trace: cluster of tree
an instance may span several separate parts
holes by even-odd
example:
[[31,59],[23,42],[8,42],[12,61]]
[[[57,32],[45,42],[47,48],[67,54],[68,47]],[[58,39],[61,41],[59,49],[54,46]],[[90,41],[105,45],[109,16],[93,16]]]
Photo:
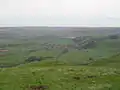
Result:
[[96,44],[94,40],[93,40],[89,37],[77,37],[72,40],[74,41],[76,45],[75,45],[77,50],[78,48],[79,50],[85,48],[83,49],[92,48],[96,46]]
[[92,48],[96,47],[96,45],[95,41],[91,41],[89,42],[82,47],[84,48]]
[[35,52],[39,50],[31,49],[30,48],[29,52]]
[[31,56],[29,57],[23,62],[18,63],[9,65],[4,64],[0,64],[0,68],[9,68],[14,67],[28,63],[36,61],[39,61],[44,60],[48,58],[55,58],[53,57],[39,57],[35,56]]
[[62,53],[58,54],[59,55],[55,58],[57,59],[63,55],[64,54],[68,53],[69,52],[68,48],[64,48],[61,52]]
[[65,47],[72,48],[73,48],[73,45],[71,44],[64,44],[66,45],[56,44],[46,43],[42,43],[44,44],[41,44],[41,48],[42,47],[47,50],[58,49],[64,49]]
[[116,34],[114,35],[109,35],[109,38],[112,39],[118,39],[119,37],[120,36]]
[[41,57],[43,56],[39,57],[35,56],[31,56],[29,57],[24,61],[29,62],[31,62],[44,60],[50,58],[55,58],[53,57],[49,57],[51,56],[47,57]]
[[28,62],[39,61],[43,59],[40,57],[32,56],[30,57],[29,57],[24,61]]

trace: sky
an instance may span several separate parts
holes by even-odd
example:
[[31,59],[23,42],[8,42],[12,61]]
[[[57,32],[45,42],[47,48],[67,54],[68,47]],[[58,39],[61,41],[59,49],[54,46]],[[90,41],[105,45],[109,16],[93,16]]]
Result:
[[92,26],[99,27],[119,27],[120,25],[120,0],[0,0],[0,25],[1,27],[6,26],[89,26],[94,27]]

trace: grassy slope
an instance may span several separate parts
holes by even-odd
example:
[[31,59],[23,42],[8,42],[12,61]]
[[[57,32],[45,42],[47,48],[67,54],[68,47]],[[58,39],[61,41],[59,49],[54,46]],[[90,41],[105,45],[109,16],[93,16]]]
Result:
[[[120,90],[120,66],[119,68],[120,62],[119,60],[120,58],[119,54],[118,56],[114,56],[109,58],[97,61],[91,65],[89,66],[71,66],[71,65],[60,62],[56,66],[54,60],[48,60],[37,63],[33,63],[13,68],[5,69],[0,69],[0,89],[3,90],[24,90],[24,89],[27,85],[32,84],[38,85],[42,83],[42,84],[46,84],[49,85],[50,89],[48,90]],[[97,58],[99,55],[104,56],[110,56],[114,53],[115,53],[119,46],[116,46],[116,44],[111,44],[113,43],[117,43],[118,45],[118,41],[114,41],[108,40],[107,41],[103,41],[99,43],[98,42],[98,47],[93,49],[88,49],[88,52],[82,51],[81,52],[77,51],[73,51],[68,53],[64,55],[59,58],[59,61],[69,61],[77,63],[80,61],[86,60],[89,58],[87,57],[92,57]],[[55,52],[47,52],[43,51],[41,52],[32,53],[29,55],[47,55],[49,56],[57,54],[55,50]],[[19,50],[15,48],[15,50],[15,52],[13,51],[13,54],[17,51],[16,58],[18,58],[17,54],[18,55],[21,55],[22,53],[18,52]],[[12,60],[8,63],[14,62],[16,61],[14,55],[13,58],[14,60],[13,61],[11,57],[10,60]],[[76,77],[80,79],[75,79]],[[13,50],[14,50],[12,47],[11,50]],[[8,60],[8,58],[4,59],[7,60]],[[19,48],[20,49],[23,47]]]
[[[28,84],[33,85],[45,84],[49,86],[50,88],[49,90],[88,90],[119,90],[120,88],[119,83],[120,85],[120,69],[115,67],[113,68],[101,66],[95,66],[97,67],[89,66],[72,66],[62,63],[57,63],[60,65],[55,66],[55,62],[53,61],[49,61],[43,61],[39,63],[33,63],[21,66],[14,68],[5,69],[1,69],[0,76],[0,86],[1,90],[24,90],[25,86],[26,88]],[[78,78],[80,79],[76,79],[76,77]]]
[[115,67],[120,68],[120,53],[119,53],[117,54],[116,54],[108,58],[107,58],[100,60],[96,61],[93,63],[91,64],[94,66],[104,66]]

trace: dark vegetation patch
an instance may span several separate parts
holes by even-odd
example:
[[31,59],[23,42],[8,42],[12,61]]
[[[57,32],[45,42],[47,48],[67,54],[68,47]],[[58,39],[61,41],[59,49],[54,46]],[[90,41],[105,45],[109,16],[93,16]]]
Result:
[[28,90],[46,90],[47,89],[48,90],[49,87],[46,85],[40,85],[38,86],[32,85],[28,87]]

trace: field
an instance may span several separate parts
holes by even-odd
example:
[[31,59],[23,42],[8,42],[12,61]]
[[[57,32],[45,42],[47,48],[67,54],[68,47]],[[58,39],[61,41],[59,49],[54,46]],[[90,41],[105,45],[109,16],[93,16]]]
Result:
[[[39,32],[39,30],[34,31],[34,33],[31,29],[31,33],[26,33],[29,31],[25,31],[20,28],[18,28],[22,30],[21,31],[10,28],[10,31],[7,31],[7,36],[6,34],[2,37],[0,39],[0,90],[31,90],[33,89],[29,89],[29,86],[36,85],[36,87],[40,85],[45,85],[49,87],[50,88],[45,90],[120,90],[120,38],[118,37],[117,36],[113,30],[108,31],[110,30],[104,32],[104,30],[100,32],[100,30],[96,31],[81,31],[82,35],[81,34],[77,32],[71,33],[72,30],[69,32],[63,30],[57,32],[56,30],[50,31],[49,30]],[[104,35],[99,36],[99,33],[104,33]],[[73,38],[79,41],[72,40],[74,39],[70,37],[75,37]],[[78,35],[82,36],[83,37],[78,37]],[[116,30],[117,33],[120,30]],[[109,36],[109,35],[113,35],[114,36]],[[40,34],[43,33],[44,35]],[[93,34],[91,33],[94,32]],[[27,62],[25,61],[28,60]]]
[[[62,50],[63,48],[64,50],[64,47],[60,48],[50,49],[52,50],[46,50],[44,46],[41,45],[41,42],[43,43],[42,41],[40,42],[41,41],[35,40],[37,41],[31,41],[33,40],[25,42],[21,40],[17,41],[12,41],[14,42],[16,42],[9,45],[4,48],[8,50],[8,52],[0,52],[1,56],[0,57],[0,63],[3,64],[12,64],[22,62],[28,57],[33,56],[54,56],[52,57],[59,55]],[[89,59],[90,57],[94,59],[98,59],[108,57],[114,54],[119,51],[120,40],[119,39],[117,40],[109,40],[101,41],[97,42],[97,47],[93,48],[83,49],[82,50],[70,49],[68,53],[66,53],[59,58],[58,60],[66,61],[71,62],[79,63],[84,60],[85,61]],[[54,40],[53,40],[52,44],[58,45],[58,44],[62,46],[63,45],[72,44],[73,42],[68,39],[69,40],[65,39],[67,40],[61,39],[56,40],[58,39]],[[29,50],[34,50],[33,52]],[[46,42],[48,42],[47,40]],[[20,43],[17,43],[18,42]]]
[[119,68],[111,67],[112,68],[104,66],[106,67],[101,66],[97,67],[91,66],[74,66],[62,64],[63,63],[56,65],[58,66],[53,66],[56,64],[53,62],[49,62],[50,61],[46,62],[29,64],[25,66],[20,66],[15,68],[5,69],[1,69],[0,76],[0,84],[1,90],[28,90],[27,87],[29,85],[45,85],[49,86],[49,90],[119,90],[120,88],[119,83],[120,85],[120,70]]

